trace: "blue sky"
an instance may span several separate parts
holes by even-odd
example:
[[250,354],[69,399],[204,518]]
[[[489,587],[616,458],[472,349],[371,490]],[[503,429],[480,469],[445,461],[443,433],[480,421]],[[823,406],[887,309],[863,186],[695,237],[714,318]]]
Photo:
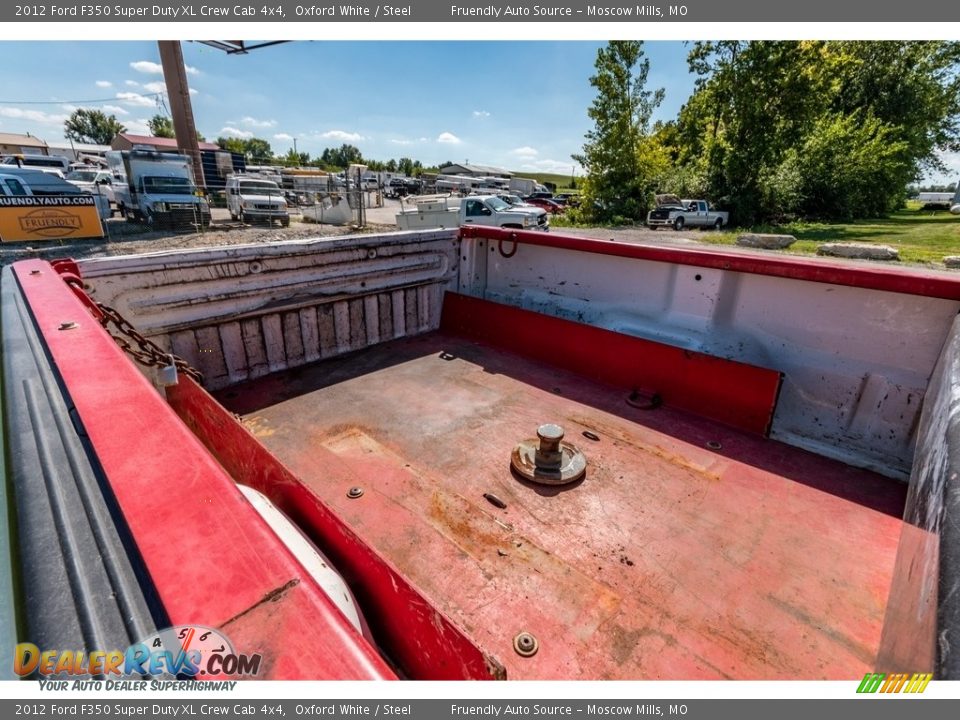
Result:
[[[182,43],[198,129],[210,140],[222,135],[266,138],[277,153],[285,153],[297,139],[297,148],[313,155],[346,142],[359,146],[365,157],[382,160],[407,156],[429,165],[447,160],[495,165],[518,170],[570,173],[575,165],[569,155],[579,151],[590,124],[586,111],[595,94],[589,83],[600,42],[532,41],[479,42],[299,41],[232,56],[196,42]],[[132,132],[147,134],[145,121],[160,110],[155,93],[164,91],[156,42],[55,42],[0,42],[0,67],[7,68],[0,89],[0,132],[29,132],[51,142],[62,141],[63,121],[75,107],[97,107],[114,114]],[[693,89],[694,80],[686,66],[687,44],[675,41],[647,41],[644,47],[651,64],[648,88],[665,87],[666,97],[654,119],[673,119]],[[960,157],[946,158],[951,170],[935,182],[955,180],[960,171]],[[30,72],[10,72],[19,66]]]
[[[369,42],[295,42],[234,56],[194,42],[182,43],[197,127],[210,140],[222,135],[267,138],[275,152],[286,152],[297,138],[297,149],[314,154],[346,142],[359,146],[365,157],[383,160],[408,156],[429,165],[447,160],[504,166],[510,169],[570,173],[590,122],[585,112],[595,94],[588,82],[600,42]],[[158,111],[156,98],[146,95],[164,90],[155,42],[0,42],[0,67],[31,67],[31,73],[5,73],[0,98],[0,132],[30,132],[48,141],[61,141],[63,120],[76,106],[97,107],[115,115],[132,132],[147,133],[144,122]],[[692,90],[693,80],[686,70],[686,47],[680,42],[646,43],[651,63],[650,86],[666,88],[666,99],[657,117],[673,118]],[[57,101],[50,104],[29,104],[25,101]]]

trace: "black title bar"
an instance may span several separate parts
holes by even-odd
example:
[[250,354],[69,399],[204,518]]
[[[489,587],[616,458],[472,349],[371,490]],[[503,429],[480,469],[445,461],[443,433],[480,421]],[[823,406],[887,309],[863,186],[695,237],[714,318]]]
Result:
[[830,0],[808,0],[802,3],[772,3],[767,0],[685,0],[681,2],[632,3],[621,0],[594,2],[579,0],[546,1],[542,3],[423,0],[397,0],[385,3],[368,0],[356,0],[352,2],[272,0],[256,2],[147,2],[143,0],[97,3],[62,0],[53,2],[3,4],[0,8],[0,22],[270,22],[608,22],[625,23],[702,22],[713,23],[736,22],[932,22],[943,23],[960,21],[960,3],[934,4],[923,6],[889,0],[875,0],[868,4]]

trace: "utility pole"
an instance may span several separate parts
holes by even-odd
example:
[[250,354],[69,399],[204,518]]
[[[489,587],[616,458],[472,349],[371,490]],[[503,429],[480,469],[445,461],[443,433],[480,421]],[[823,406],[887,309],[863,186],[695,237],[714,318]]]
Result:
[[196,185],[201,188],[205,188],[205,180],[194,118],[191,103],[187,78],[180,41],[158,41],[159,50],[178,148],[187,154],[192,160]]

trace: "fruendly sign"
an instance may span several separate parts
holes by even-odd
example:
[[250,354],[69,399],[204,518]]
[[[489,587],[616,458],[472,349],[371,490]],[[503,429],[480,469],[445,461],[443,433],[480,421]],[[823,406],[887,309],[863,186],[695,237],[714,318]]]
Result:
[[104,232],[93,195],[72,196],[0,197],[0,242],[10,242],[104,237]]

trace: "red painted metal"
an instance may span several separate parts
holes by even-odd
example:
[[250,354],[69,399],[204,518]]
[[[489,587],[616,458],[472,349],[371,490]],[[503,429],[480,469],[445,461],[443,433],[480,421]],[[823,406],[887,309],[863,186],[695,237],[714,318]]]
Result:
[[485,300],[448,292],[444,300],[441,329],[490,344],[622,388],[625,395],[635,389],[658,394],[666,405],[683,409],[757,434],[766,434],[772,419],[781,377],[779,372],[687,350]]
[[497,240],[514,240],[519,243],[621,257],[763,275],[953,300],[960,300],[960,279],[942,274],[897,267],[864,267],[816,258],[787,257],[728,251],[656,246],[599,240],[549,233],[510,230],[478,226],[460,228],[461,237]]
[[[627,406],[622,389],[460,337],[436,333],[371,347],[359,354],[263,378],[217,393],[232,411],[246,407],[245,426],[306,486],[312,489],[363,544],[374,548],[433,605],[459,625],[482,650],[501,661],[511,679],[824,679],[853,679],[872,669],[897,547],[905,485],[666,406],[652,413]],[[586,479],[561,489],[527,483],[510,472],[511,449],[544,422],[557,422],[588,458]],[[523,658],[513,650],[512,639],[520,632],[533,633],[541,646],[535,657]],[[346,497],[352,484],[365,488],[361,499]],[[483,495],[497,495],[506,507],[492,505]],[[580,434],[586,429],[600,438],[593,442]]]
[[[89,309],[46,262],[28,259],[12,266],[44,341],[138,549],[172,625],[201,624],[218,627],[233,639],[239,651],[264,655],[262,677],[270,679],[326,678],[385,679],[396,677],[372,647],[351,626],[239,492],[235,484],[97,322]],[[64,322],[77,323],[73,329],[59,329]]]
[[436,680],[504,678],[504,670],[497,661],[484,655],[468,637],[412,586],[407,578],[359,537],[339,516],[333,513],[321,493],[333,486],[339,496],[344,497],[348,488],[356,485],[370,487],[381,479],[357,475],[352,468],[327,449],[307,444],[303,447],[327,484],[321,486],[291,472],[229,412],[190,378],[182,378],[177,386],[168,389],[168,400],[173,408],[237,480],[264,493],[322,548],[349,582],[366,614],[378,643],[408,678]]

